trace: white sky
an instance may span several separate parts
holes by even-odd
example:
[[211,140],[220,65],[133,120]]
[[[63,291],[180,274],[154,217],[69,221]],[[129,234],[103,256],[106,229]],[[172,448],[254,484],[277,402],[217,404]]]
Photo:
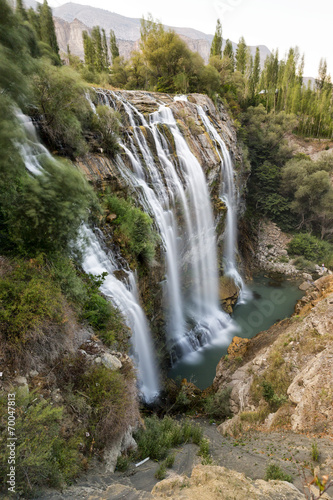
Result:
[[[321,57],[327,58],[329,72],[333,73],[333,0],[162,0],[125,0],[114,2],[110,0],[81,0],[74,2],[101,8],[130,17],[140,17],[150,12],[154,18],[168,25],[180,27],[191,27],[214,35],[217,17],[221,20],[223,32],[223,38],[228,38],[237,43],[242,35],[248,45],[266,45],[270,50],[278,48],[281,57],[292,46],[299,46],[301,53],[305,53],[305,69],[304,76],[317,76],[319,62]],[[67,2],[61,0],[49,0],[50,6],[58,6]]]

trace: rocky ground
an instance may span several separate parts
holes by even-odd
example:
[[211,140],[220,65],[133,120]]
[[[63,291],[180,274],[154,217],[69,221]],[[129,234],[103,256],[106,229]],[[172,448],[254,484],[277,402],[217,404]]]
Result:
[[[231,387],[231,406],[235,416],[219,426],[210,424],[206,421],[200,421],[205,436],[209,439],[212,464],[203,466],[196,446],[188,444],[176,450],[176,459],[165,480],[159,482],[155,477],[158,464],[150,460],[137,468],[133,463],[127,472],[111,474],[101,470],[97,463],[88,475],[63,493],[49,492],[40,498],[44,500],[81,498],[88,500],[166,498],[208,500],[218,498],[240,500],[245,499],[310,499],[308,485],[315,475],[321,478],[326,476],[333,477],[333,276],[328,276],[318,279],[297,305],[296,314],[290,319],[282,321],[248,341],[234,341],[227,356],[220,361],[214,383],[215,389]],[[286,473],[292,476],[293,483],[264,481],[267,466],[275,463]],[[263,380],[269,381],[278,397],[278,406],[274,407],[263,397],[261,384]],[[332,488],[321,498],[332,498]]]

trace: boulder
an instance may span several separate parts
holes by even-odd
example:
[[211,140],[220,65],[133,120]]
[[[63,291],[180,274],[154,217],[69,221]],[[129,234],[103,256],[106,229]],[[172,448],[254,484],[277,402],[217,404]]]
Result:
[[243,338],[241,338],[236,336],[234,337],[233,337],[232,341],[228,348],[228,354],[229,358],[243,357],[248,347],[249,339]]
[[120,360],[116,357],[108,353],[104,353],[100,358],[101,359],[101,363],[107,368],[113,371],[119,370],[122,366],[122,364]]

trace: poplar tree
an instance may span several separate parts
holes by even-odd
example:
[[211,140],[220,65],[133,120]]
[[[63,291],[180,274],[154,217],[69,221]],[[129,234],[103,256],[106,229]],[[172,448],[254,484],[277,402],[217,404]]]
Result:
[[112,63],[113,64],[116,58],[119,57],[119,51],[117,43],[115,34],[113,30],[110,30],[110,51],[111,55]]
[[241,37],[238,44],[236,52],[236,69],[242,73],[243,74],[245,74],[246,69],[248,60],[248,55],[247,46],[245,42],[244,37]]
[[229,39],[227,39],[223,53],[223,58],[229,58],[230,62],[230,68],[232,72],[234,71],[235,67],[235,60],[232,43]]
[[217,22],[215,34],[212,43],[210,51],[210,56],[217,56],[222,57],[222,40],[223,42],[222,35],[222,28],[220,20],[218,18]]
[[255,57],[253,63],[251,78],[250,85],[250,89],[251,97],[253,97],[257,89],[258,83],[259,85],[260,73],[260,51],[258,46],[256,49]]
[[108,47],[105,30],[103,28],[102,31],[102,44],[103,62],[104,71],[107,71],[109,67],[109,62]]
[[40,31],[40,40],[45,43],[49,45],[54,53],[58,56],[60,64],[59,47],[57,41],[51,8],[48,5],[47,0],[44,0],[43,4],[38,6],[39,19]]

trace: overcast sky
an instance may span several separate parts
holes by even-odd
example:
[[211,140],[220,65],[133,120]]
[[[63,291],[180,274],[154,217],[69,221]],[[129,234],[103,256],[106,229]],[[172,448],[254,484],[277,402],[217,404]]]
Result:
[[[124,0],[115,2],[108,0],[82,0],[74,3],[85,4],[101,8],[130,17],[141,17],[150,13],[164,24],[180,27],[191,27],[214,35],[217,17],[222,21],[223,37],[237,42],[242,35],[248,45],[266,45],[270,50],[278,48],[280,56],[283,56],[290,46],[299,46],[301,53],[305,53],[305,76],[317,76],[319,61],[322,56],[327,59],[329,72],[333,73],[333,0],[327,0],[165,0],[161,1],[151,0]],[[67,3],[61,0],[49,0],[49,5],[56,6]]]

